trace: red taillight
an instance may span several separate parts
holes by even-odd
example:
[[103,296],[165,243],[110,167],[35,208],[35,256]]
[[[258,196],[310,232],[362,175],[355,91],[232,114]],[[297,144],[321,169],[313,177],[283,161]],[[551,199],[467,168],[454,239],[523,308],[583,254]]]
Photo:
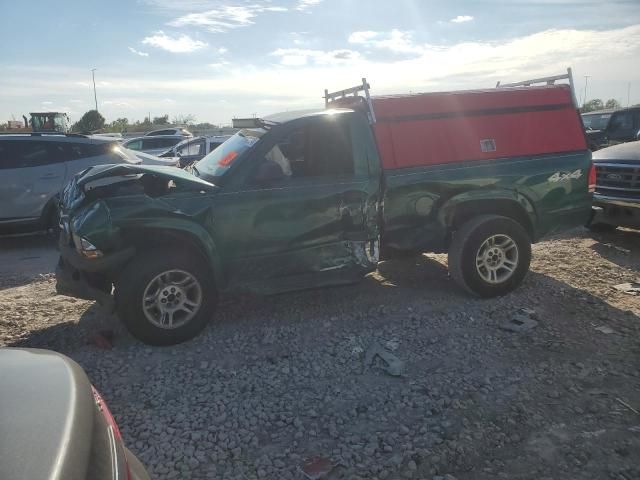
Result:
[[588,189],[590,193],[594,193],[596,189],[596,184],[597,176],[596,167],[594,163],[592,163],[591,166],[589,173],[588,180]]
[[105,421],[108,428],[112,431],[114,439],[116,443],[115,447],[117,452],[116,457],[117,458],[121,459],[122,463],[120,465],[120,469],[124,465],[125,472],[120,471],[121,475],[126,472],[126,480],[132,479],[129,465],[126,458],[122,437],[117,424],[106,403],[97,390],[92,385],[92,390],[95,402]]
[[113,427],[114,434],[117,440],[122,441],[121,434],[115,420],[110,412],[106,403],[97,390],[93,386],[92,389],[95,401],[98,408],[102,414],[108,426]]

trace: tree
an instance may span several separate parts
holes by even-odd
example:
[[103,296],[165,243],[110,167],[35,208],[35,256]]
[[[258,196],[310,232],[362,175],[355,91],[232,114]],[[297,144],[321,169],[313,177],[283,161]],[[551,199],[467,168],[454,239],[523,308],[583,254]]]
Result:
[[105,127],[105,118],[96,110],[90,110],[83,115],[79,121],[75,123],[72,129],[73,131],[86,132],[91,132],[95,131],[100,130]]
[[194,123],[196,119],[195,115],[190,114],[186,114],[188,115],[178,115],[174,116],[173,120],[173,124],[176,125],[190,125]]
[[598,110],[602,110],[604,107],[604,105],[601,99],[592,99],[584,104],[581,110],[583,114],[584,113]]
[[621,108],[621,104],[615,99],[610,99],[606,101],[605,108],[610,109],[617,109]]
[[154,117],[152,123],[155,125],[165,125],[169,124],[169,116],[170,115],[166,114],[160,117]]
[[129,122],[127,118],[119,118],[114,121],[108,126],[108,131],[113,133],[122,132],[128,128],[129,124]]

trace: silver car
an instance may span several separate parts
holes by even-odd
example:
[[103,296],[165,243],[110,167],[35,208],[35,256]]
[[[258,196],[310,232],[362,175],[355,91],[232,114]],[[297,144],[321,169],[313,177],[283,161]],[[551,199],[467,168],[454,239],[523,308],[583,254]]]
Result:
[[123,142],[122,146],[131,150],[142,152],[152,155],[159,155],[165,152],[172,147],[185,140],[185,137],[177,135],[166,135],[162,136],[146,136],[129,139]]
[[65,184],[77,173],[93,165],[122,163],[139,163],[143,161],[131,152],[121,148],[116,140],[89,138],[81,135],[47,134],[17,134],[0,136],[0,233],[11,233],[27,231],[45,230],[57,226],[57,195]]
[[180,160],[180,167],[184,168],[200,160],[210,153],[231,137],[229,134],[222,136],[207,136],[195,137],[187,139],[161,154],[158,156],[162,158],[169,158],[178,157]]

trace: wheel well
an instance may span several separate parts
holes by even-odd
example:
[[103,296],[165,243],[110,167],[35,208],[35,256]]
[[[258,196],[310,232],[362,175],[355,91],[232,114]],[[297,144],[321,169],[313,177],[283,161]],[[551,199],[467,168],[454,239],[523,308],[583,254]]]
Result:
[[489,214],[502,216],[510,218],[516,221],[525,229],[532,241],[534,237],[533,225],[531,219],[524,208],[515,201],[480,200],[463,204],[457,207],[453,213],[449,228],[451,233],[459,229],[462,225],[476,216]]
[[127,232],[124,237],[128,243],[136,247],[137,251],[145,251],[157,248],[164,248],[168,249],[175,248],[179,248],[182,253],[188,252],[190,256],[193,255],[206,264],[213,275],[213,269],[210,261],[201,244],[192,236],[184,232],[172,230],[154,230],[142,229]]
[[40,220],[41,225],[46,229],[58,226],[57,225],[56,219],[55,215],[57,214],[57,205],[59,200],[58,195],[56,195],[49,199],[43,208]]

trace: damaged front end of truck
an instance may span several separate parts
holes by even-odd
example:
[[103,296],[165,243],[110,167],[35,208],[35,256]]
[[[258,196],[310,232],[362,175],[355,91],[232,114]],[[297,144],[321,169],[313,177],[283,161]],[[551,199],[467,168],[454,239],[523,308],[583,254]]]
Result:
[[[59,294],[90,300],[96,300],[112,311],[114,307],[113,283],[119,273],[135,255],[164,242],[172,242],[184,236],[203,234],[197,230],[210,219],[209,202],[203,201],[203,197],[214,195],[218,191],[218,187],[187,172],[173,167],[162,167],[131,165],[105,165],[90,168],[77,175],[63,190],[59,206],[60,216],[59,250],[61,255],[56,272],[57,280],[56,289]],[[174,248],[181,248],[179,242]]]

